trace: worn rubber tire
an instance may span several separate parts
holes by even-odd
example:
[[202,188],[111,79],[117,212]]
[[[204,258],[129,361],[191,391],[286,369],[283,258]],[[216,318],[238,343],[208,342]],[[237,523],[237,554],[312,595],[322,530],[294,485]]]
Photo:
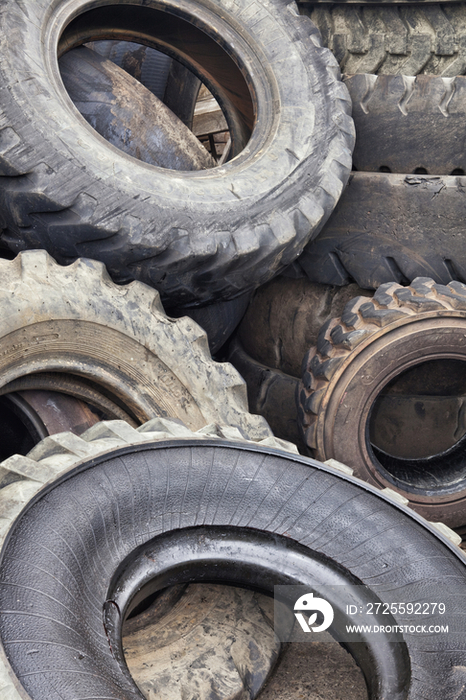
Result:
[[177,61],[173,61],[169,56],[149,47],[129,42],[107,40],[93,43],[88,46],[106,58],[110,59],[137,79],[167,105],[171,110],[188,128],[192,129],[193,123],[194,111],[201,83],[194,74]]
[[390,2],[356,7],[351,4],[304,4],[300,10],[312,19],[321,32],[324,44],[332,50],[340,65],[342,72],[349,74],[364,73],[414,76],[422,73],[451,77],[466,74],[466,40],[463,27],[466,15],[466,6],[463,2],[446,3],[414,2],[398,5]]
[[[293,1],[284,7],[281,0],[265,0],[251,4],[250,0],[176,0],[134,0],[128,8],[123,3],[107,17],[106,5],[81,16],[88,0],[59,1],[51,8],[49,0],[7,0],[1,5],[0,24],[2,39],[0,73],[2,120],[0,132],[0,204],[4,242],[14,250],[43,247],[64,263],[81,255],[103,261],[116,282],[137,279],[154,286],[171,305],[186,306],[234,297],[266,281],[294,259],[331,213],[348,178],[354,137],[347,90],[339,79],[339,70],[330,51],[321,47],[319,34],[308,18],[300,16]],[[253,132],[246,148],[233,160],[219,168],[192,174],[173,172],[142,164],[112,147],[87,125],[66,95],[58,72],[57,45],[61,53],[83,42],[98,39],[107,23],[106,37],[121,24],[129,41],[144,33],[146,43],[165,44],[189,66],[189,50],[196,51],[196,41],[204,42],[190,63],[210,76],[208,86],[226,110],[226,119],[239,121],[245,133]],[[188,38],[179,47],[176,33],[183,28]],[[146,33],[161,31],[168,25],[167,33],[151,39]],[[222,38],[223,51],[211,36]]]
[[102,263],[81,259],[66,267],[60,266],[44,251],[25,251],[12,261],[0,260],[0,296],[2,311],[0,339],[0,384],[2,389],[19,390],[18,380],[27,375],[41,376],[51,372],[86,379],[124,409],[137,425],[156,415],[177,417],[194,429],[215,421],[237,426],[252,437],[271,434],[264,420],[247,412],[246,386],[236,370],[230,364],[213,362],[209,353],[205,333],[190,318],[172,319],[166,316],[156,291],[138,282],[121,287],[111,281]]
[[357,476],[375,485],[395,489],[408,500],[412,508],[431,520],[439,520],[453,527],[466,523],[466,482],[460,476],[465,468],[463,438],[447,452],[422,460],[381,461],[384,455],[376,455],[369,441],[370,417],[378,396],[389,382],[407,370],[428,361],[451,359],[466,361],[466,286],[456,281],[442,287],[429,278],[417,278],[408,288],[392,282],[382,285],[371,300],[360,296],[347,304],[341,318],[331,319],[322,327],[316,347],[309,350],[299,392],[299,418],[305,442],[316,458],[323,460],[334,458],[349,465]]
[[[0,539],[2,543],[8,527],[7,522],[24,506],[26,501],[47,482],[62,476],[73,466],[85,459],[119,448],[161,440],[178,441],[182,439],[197,442],[207,439],[216,441],[220,438],[243,442],[244,438],[239,429],[212,423],[194,434],[179,421],[156,418],[141,426],[137,431],[123,421],[100,422],[80,437],[67,432],[44,439],[25,458],[16,455],[1,463],[0,468]],[[253,698],[267,678],[258,671],[262,661],[264,671],[270,671],[276,659],[264,659],[258,649],[251,648],[252,657],[242,670],[249,668],[256,670],[249,679],[253,686],[248,686]],[[296,453],[296,446],[270,436],[258,442],[262,445]],[[0,659],[0,692],[2,697],[16,698],[16,691],[6,682],[5,669]],[[192,680],[194,689],[198,681],[205,682],[206,676],[200,669],[201,676],[197,676],[198,671],[192,669],[187,678]],[[170,607],[170,595],[168,591],[166,596],[161,598],[160,616],[166,615]],[[189,601],[180,590],[173,592],[172,605],[181,595],[189,606]],[[238,672],[237,685],[248,681]],[[234,675],[230,667],[228,677],[229,682],[234,681]],[[181,682],[186,684],[186,675],[181,674]],[[132,642],[128,641],[129,651],[134,651]],[[219,686],[220,698],[226,689]],[[125,631],[131,628],[131,624],[126,626]],[[184,689],[180,689],[183,698]],[[206,639],[207,648],[210,642]]]
[[466,171],[466,131],[464,127],[466,115],[466,77],[447,78],[427,75],[416,76],[397,76],[359,74],[346,77],[345,83],[349,90],[353,105],[352,115],[355,122],[356,134],[356,143],[353,155],[353,169],[359,171],[430,174],[435,175],[464,175]]
[[254,359],[266,366],[296,377],[301,378],[303,357],[311,345],[315,345],[320,328],[328,318],[339,315],[348,301],[358,294],[371,295],[354,284],[338,287],[313,283],[306,279],[292,279],[282,276],[276,278],[257,290],[238,329],[237,336],[244,350]]
[[[17,457],[3,463],[0,498],[4,542],[0,570],[0,632],[2,640],[0,688],[11,700],[59,697],[63,700],[87,696],[141,698],[124,662],[120,636],[122,619],[138,599],[132,596],[150,581],[153,588],[205,578],[257,587],[271,594],[275,583],[321,585],[325,580],[367,585],[370,598],[389,603],[398,599],[429,600],[435,587],[441,587],[447,614],[429,616],[429,621],[452,622],[450,635],[403,635],[398,644],[382,641],[347,644],[365,674],[370,700],[458,699],[465,681],[466,651],[460,622],[465,614],[466,571],[463,553],[433,527],[386,495],[336,470],[297,455],[246,442],[235,442],[229,430],[210,429],[213,436],[189,434],[181,425],[159,420],[135,430],[120,422],[96,425],[81,438],[64,433],[51,450],[50,438],[34,449],[29,459]],[[42,487],[30,477],[45,480],[63,470],[63,452],[70,468]],[[31,562],[31,551],[41,551],[41,566]],[[415,622],[414,614],[393,617],[407,624]],[[30,501],[14,521],[24,497]],[[420,576],[434,588],[419,588]]]
[[114,63],[84,45],[65,53],[59,60],[60,74],[67,92],[76,107],[89,124],[110,144],[136,159],[151,165],[171,170],[184,171],[204,170],[215,166],[216,162],[188,127],[155,95],[139,81]]
[[418,276],[429,276],[442,285],[454,280],[466,282],[466,257],[463,243],[464,229],[464,194],[466,183],[466,176],[405,175],[392,173],[354,172],[335,211],[318,237],[306,246],[303,253],[292,267],[297,274],[305,274],[310,281],[326,284],[343,285],[353,282],[366,289],[375,289],[382,284],[392,281],[407,285]]
[[272,429],[274,435],[296,444],[300,452],[307,454],[306,445],[303,441],[301,432],[299,427],[296,403],[296,396],[299,379],[276,368],[268,366],[248,355],[237,336],[229,345],[228,360],[240,373],[245,380],[247,387],[249,408],[252,413],[263,416]]

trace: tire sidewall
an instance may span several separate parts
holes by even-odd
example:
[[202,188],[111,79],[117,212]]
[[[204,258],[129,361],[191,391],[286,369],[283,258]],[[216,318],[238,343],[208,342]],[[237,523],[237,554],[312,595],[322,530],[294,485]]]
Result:
[[317,458],[322,459],[334,458],[351,466],[356,476],[380,488],[395,488],[403,493],[417,511],[430,520],[448,521],[450,525],[462,524],[466,491],[465,487],[451,494],[435,495],[435,503],[431,496],[402,489],[400,483],[395,482],[380,464],[368,446],[368,427],[372,407],[383,388],[392,380],[411,367],[430,360],[443,359],[466,360],[466,320],[462,312],[449,311],[444,314],[437,312],[427,313],[417,318],[402,319],[377,332],[355,349],[342,364],[331,380],[318,417],[317,434]]
[[[157,198],[157,208],[188,197],[190,210],[201,208],[205,215],[210,205],[219,214],[218,206],[222,203],[230,209],[246,198],[251,205],[262,200],[267,193],[296,177],[296,161],[288,151],[299,150],[300,161],[309,161],[305,172],[309,175],[322,165],[322,154],[315,156],[316,136],[330,116],[322,89],[309,100],[309,95],[320,82],[322,70],[317,51],[311,53],[289,25],[286,14],[275,0],[253,6],[245,0],[210,2],[206,0],[184,0],[175,6],[183,5],[187,11],[210,18],[210,29],[219,32],[226,43],[235,44],[235,49],[247,71],[254,76],[258,114],[258,125],[245,151],[234,161],[218,169],[190,174],[164,170],[135,160],[110,145],[88,125],[69,99],[61,81],[56,55],[58,39],[67,22],[86,8],[111,3],[86,0],[58,0],[51,5],[45,0],[27,4],[28,20],[17,3],[7,2],[3,11],[5,32],[11,41],[2,58],[3,83],[12,89],[14,103],[23,106],[29,116],[21,137],[35,152],[34,135],[38,130],[51,152],[59,154],[82,172],[100,188],[111,179],[112,186],[125,195],[139,193],[148,198],[147,207]],[[262,19],[247,30],[234,14],[239,11],[247,14],[260,13]],[[151,1],[133,0],[132,5],[174,7],[172,0]],[[261,38],[268,33],[286,41],[261,42]],[[37,14],[37,24],[31,13]]]

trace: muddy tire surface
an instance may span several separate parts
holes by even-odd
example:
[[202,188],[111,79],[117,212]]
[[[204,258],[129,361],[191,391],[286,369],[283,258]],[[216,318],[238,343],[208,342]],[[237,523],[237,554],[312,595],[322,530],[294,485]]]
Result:
[[262,418],[248,414],[245,384],[236,370],[227,363],[216,363],[211,359],[205,333],[190,318],[172,319],[165,314],[156,291],[140,283],[118,286],[110,279],[102,263],[81,259],[66,267],[58,265],[45,251],[24,251],[12,261],[0,260],[2,320],[0,338],[1,393],[30,389],[52,388],[92,403],[92,393],[103,396],[101,408],[112,407],[120,413],[114,417],[124,418],[137,425],[155,416],[179,418],[194,430],[216,421],[236,426],[252,437],[267,437],[271,432]]
[[[352,466],[355,475],[375,485],[395,489],[405,497],[413,508],[430,520],[439,520],[451,526],[462,526],[466,519],[466,492],[462,475],[466,465],[464,458],[464,431],[461,426],[466,329],[466,286],[456,281],[442,287],[429,278],[418,278],[407,288],[393,282],[382,285],[371,300],[361,296],[348,303],[340,318],[330,319],[322,328],[317,343],[308,353],[299,393],[299,418],[305,442],[316,458],[323,460],[332,458]],[[421,397],[405,410],[419,410],[429,417],[428,397],[450,393],[450,405],[458,397],[456,412],[458,422],[456,438],[448,448],[444,446],[423,456],[416,454],[404,457],[377,449],[371,424],[381,406],[389,413],[390,405],[385,395],[397,378],[401,383],[398,393],[388,395],[388,399],[396,400],[400,391],[405,397],[425,393],[426,405],[422,405]],[[455,435],[455,415],[443,419],[444,428]],[[405,436],[414,446],[421,437],[409,432]],[[432,430],[427,419],[423,429]]]

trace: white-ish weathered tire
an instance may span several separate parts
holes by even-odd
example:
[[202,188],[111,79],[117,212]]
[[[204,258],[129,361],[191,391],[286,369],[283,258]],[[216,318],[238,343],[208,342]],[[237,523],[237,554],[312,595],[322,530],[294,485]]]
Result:
[[190,318],[171,319],[165,314],[156,291],[139,282],[121,286],[112,282],[102,263],[82,258],[67,267],[58,265],[45,251],[25,251],[12,261],[0,260],[0,303],[2,310],[0,325],[0,388],[2,392],[16,390],[25,377],[43,378],[52,372],[87,382],[121,406],[137,425],[155,416],[179,418],[194,431],[214,421],[235,426],[248,438],[266,438],[272,434],[264,419],[248,413],[245,383],[230,364],[214,362],[209,354],[206,335]]

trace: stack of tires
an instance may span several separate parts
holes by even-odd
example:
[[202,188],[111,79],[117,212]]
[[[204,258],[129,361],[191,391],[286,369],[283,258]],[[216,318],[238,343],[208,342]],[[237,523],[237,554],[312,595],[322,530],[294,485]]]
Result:
[[[421,62],[423,36],[408,19],[415,10],[341,7],[269,0],[4,0],[0,8],[0,299],[0,421],[4,434],[0,455],[0,695],[11,700],[99,698],[253,698],[261,693],[295,621],[289,610],[285,635],[271,629],[273,587],[359,587],[361,605],[376,601],[390,609],[392,623],[410,628],[417,620],[413,609],[392,608],[401,595],[429,607],[432,591],[443,590],[445,605],[429,621],[451,625],[450,636],[374,637],[364,631],[353,642],[330,630],[355,658],[371,698],[460,698],[463,689],[466,648],[461,632],[466,571],[459,537],[445,525],[463,526],[462,371],[466,297],[455,225],[442,233],[445,247],[426,253],[437,220],[461,194],[463,163],[453,145],[424,153],[420,141],[435,140],[451,113],[459,131],[461,83],[459,78],[376,78],[378,67]],[[396,416],[442,415],[451,411],[440,454],[425,456],[426,440],[400,440],[380,427]],[[192,132],[200,84],[216,99],[229,133],[222,153],[208,152]],[[440,37],[421,70],[448,63],[450,73],[462,55],[461,12],[451,11],[452,39],[445,29],[448,14],[433,6],[426,13]],[[400,201],[413,193],[426,222],[421,244],[408,226],[393,251],[388,223],[400,209],[417,233],[422,225]],[[331,598],[340,625],[350,621],[343,593]],[[378,143],[374,135],[386,129],[403,144]],[[235,586],[229,597],[211,587],[216,583]],[[342,81],[339,64],[360,73]],[[217,623],[227,606],[232,610],[227,626]],[[188,585],[207,581],[209,594]],[[423,117],[423,138],[411,134]],[[430,215],[424,203],[433,199],[438,210]],[[381,40],[379,11],[388,28]],[[429,384],[431,364],[441,366]]]

